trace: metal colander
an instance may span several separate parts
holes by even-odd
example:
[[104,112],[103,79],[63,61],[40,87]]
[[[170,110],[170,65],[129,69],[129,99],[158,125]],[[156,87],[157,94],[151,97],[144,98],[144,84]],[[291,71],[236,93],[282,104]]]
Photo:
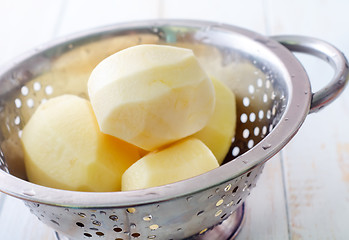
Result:
[[[266,161],[281,150],[296,133],[308,114],[321,108],[333,100],[343,89],[348,78],[348,67],[345,57],[334,47],[322,41],[304,37],[289,36],[270,38],[233,26],[208,22],[175,20],[137,22],[122,24],[96,29],[59,40],[38,48],[19,58],[14,62],[0,69],[0,129],[1,153],[0,190],[5,193],[24,200],[30,211],[43,222],[70,239],[182,239],[186,238],[201,239],[220,239],[219,235],[210,235],[217,227],[221,227],[232,218],[240,219],[243,203],[256,183]],[[141,190],[125,192],[110,192],[100,193],[67,191],[49,188],[30,183],[26,179],[20,142],[21,130],[39,104],[49,98],[66,93],[74,94],[88,98],[86,85],[90,72],[102,59],[124,48],[143,43],[164,44],[192,48],[209,75],[223,81],[236,95],[238,116],[236,134],[224,163],[221,167],[196,177],[168,185]],[[325,59],[335,70],[335,75],[328,85],[316,93],[312,93],[307,74],[291,51],[303,52]]]

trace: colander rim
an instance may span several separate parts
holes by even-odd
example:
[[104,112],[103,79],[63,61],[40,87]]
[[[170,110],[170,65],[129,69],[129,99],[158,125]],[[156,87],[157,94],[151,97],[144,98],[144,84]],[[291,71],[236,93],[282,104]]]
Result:
[[[212,28],[237,34],[256,41],[264,47],[279,60],[278,64],[284,73],[287,87],[289,92],[287,105],[281,118],[270,134],[248,151],[235,159],[216,169],[198,176],[185,180],[167,185],[134,191],[118,192],[78,192],[49,188],[26,181],[0,170],[0,191],[23,200],[57,206],[87,208],[122,207],[129,207],[165,201],[194,194],[219,185],[249,171],[258,165],[263,164],[282,149],[296,133],[304,121],[309,112],[311,99],[310,88],[309,79],[303,67],[292,53],[286,48],[274,40],[270,38],[246,29],[231,25],[209,21],[177,19],[161,19],[129,22],[100,27],[74,34],[67,37],[62,37],[41,46],[39,50],[33,50],[17,58],[13,61],[0,69],[0,77],[16,65],[12,63],[19,64],[34,55],[61,44],[87,36],[116,30],[132,28],[141,26],[158,27],[165,25],[178,25],[187,27]],[[203,185],[206,181],[210,184]],[[266,44],[267,42],[273,45]]]

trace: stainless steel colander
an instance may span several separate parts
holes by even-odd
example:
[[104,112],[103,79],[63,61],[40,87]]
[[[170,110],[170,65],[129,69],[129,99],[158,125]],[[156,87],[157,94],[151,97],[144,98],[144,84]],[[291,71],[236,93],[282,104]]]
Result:
[[[348,64],[342,53],[328,43],[307,37],[287,36],[269,38],[234,26],[209,22],[176,20],[160,20],[120,24],[97,29],[60,39],[47,45],[41,46],[0,69],[0,140],[1,144],[0,167],[0,191],[23,200],[30,210],[43,222],[70,239],[182,239],[186,238],[201,239],[224,239],[219,235],[211,235],[217,227],[225,226],[232,219],[241,220],[243,203],[256,183],[266,161],[281,150],[296,133],[308,114],[325,106],[337,97],[344,87],[348,79]],[[21,130],[39,104],[49,98],[66,93],[76,94],[87,98],[86,83],[91,71],[101,60],[115,52],[130,46],[144,43],[165,44],[192,48],[210,76],[217,78],[227,84],[237,97],[237,111],[238,117],[236,135],[232,142],[230,151],[221,167],[191,179],[163,186],[136,191],[99,193],[66,191],[39,186],[26,181],[20,142]],[[329,84],[316,93],[312,92],[307,74],[291,51],[302,52],[322,58],[334,68],[335,74]]]

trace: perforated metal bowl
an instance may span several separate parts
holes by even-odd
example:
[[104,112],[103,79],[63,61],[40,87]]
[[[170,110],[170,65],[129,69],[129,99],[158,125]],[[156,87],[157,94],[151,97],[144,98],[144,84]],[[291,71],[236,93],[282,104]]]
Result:
[[[308,114],[321,108],[330,102],[340,93],[348,79],[348,68],[346,60],[342,53],[332,46],[322,41],[304,37],[289,36],[269,38],[244,29],[228,25],[197,21],[163,20],[159,21],[146,21],[115,25],[86,32],[62,39],[40,47],[17,59],[0,70],[0,128],[1,154],[0,191],[24,200],[32,213],[45,223],[71,239],[163,239],[204,238],[215,228],[240,208],[254,186],[266,161],[282,149],[296,133]],[[237,96],[238,123],[235,137],[232,141],[231,149],[222,166],[205,174],[183,181],[164,186],[135,191],[98,193],[65,191],[36,185],[26,181],[20,142],[21,130],[39,104],[46,99],[65,93],[76,94],[87,98],[86,83],[90,73],[97,63],[111,54],[127,47],[145,43],[176,45],[193,49],[208,74],[226,83]],[[291,51],[300,51],[322,58],[335,69],[335,75],[328,85],[316,93],[312,93],[307,74]]]

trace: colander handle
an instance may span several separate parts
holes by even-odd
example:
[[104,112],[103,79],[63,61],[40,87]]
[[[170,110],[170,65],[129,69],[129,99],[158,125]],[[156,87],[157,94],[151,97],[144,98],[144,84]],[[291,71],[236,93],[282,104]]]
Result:
[[277,41],[283,45],[291,51],[295,52],[299,52],[309,54],[324,60],[331,65],[335,72],[333,77],[331,81],[324,87],[318,91],[312,94],[312,100],[309,113],[316,112],[326,106],[334,100],[343,90],[349,78],[348,62],[346,58],[342,52],[332,45],[324,41],[318,39],[302,36],[286,35],[281,36],[273,36],[272,38]]

